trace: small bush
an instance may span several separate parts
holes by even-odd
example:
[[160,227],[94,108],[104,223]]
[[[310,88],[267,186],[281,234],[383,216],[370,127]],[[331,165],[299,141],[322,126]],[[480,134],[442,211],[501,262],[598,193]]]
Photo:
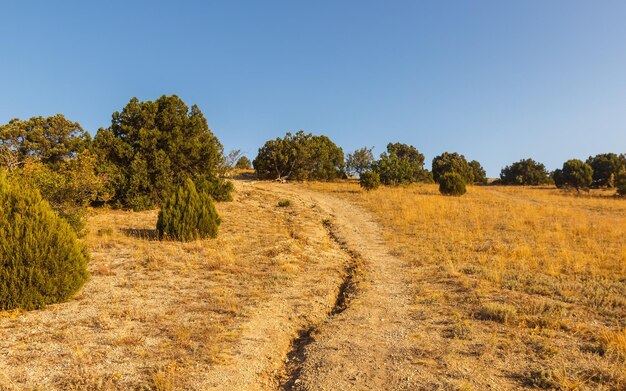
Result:
[[0,173],[0,310],[19,308],[26,309],[35,309],[66,300],[82,287],[89,277],[87,266],[89,255],[85,246],[79,241],[69,224],[54,213],[47,201],[43,200],[38,190],[16,183],[7,181],[4,175]]
[[285,199],[281,200],[280,200],[277,205],[279,207],[286,207],[290,206],[290,201]]
[[229,202],[233,200],[232,194],[234,189],[234,185],[231,181],[220,178],[213,178],[209,180],[203,179],[195,181],[197,191],[207,193],[217,202]]
[[465,181],[462,176],[456,173],[445,173],[440,177],[439,182],[439,189],[440,193],[445,195],[460,196],[466,193]]
[[240,169],[250,169],[252,168],[252,164],[249,158],[245,156],[241,156],[237,161],[235,165],[235,168]]
[[211,196],[205,192],[198,192],[194,183],[191,179],[187,179],[183,186],[179,187],[175,193],[165,202],[159,214],[157,225],[157,230],[160,238],[169,238],[182,241],[190,241],[209,237],[214,238],[217,236],[218,228],[221,220],[217,213]]
[[360,181],[360,186],[366,190],[373,190],[379,187],[381,183],[379,173],[371,171],[366,171],[368,172],[363,172],[360,176],[359,183]]

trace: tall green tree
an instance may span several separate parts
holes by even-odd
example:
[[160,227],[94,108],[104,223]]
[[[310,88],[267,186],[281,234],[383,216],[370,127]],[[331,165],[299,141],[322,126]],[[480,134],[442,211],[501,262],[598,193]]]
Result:
[[502,169],[500,175],[501,182],[506,185],[538,185],[550,183],[550,179],[549,174],[544,165],[531,159],[523,159]]
[[96,157],[90,153],[91,137],[78,123],[68,120],[61,113],[50,117],[33,117],[28,120],[13,119],[7,124],[0,126],[0,165],[7,169],[11,178],[25,184],[36,187],[57,213],[67,221],[77,232],[81,232],[84,224],[85,206],[90,202],[105,196],[103,191],[104,178],[95,174]]
[[399,185],[417,182],[432,182],[432,176],[424,167],[424,155],[417,150],[414,146],[400,143],[389,143],[387,146],[387,151],[381,154],[379,159],[374,165],[374,171],[379,174],[380,180],[384,185]]
[[474,182],[474,168],[468,162],[463,155],[453,152],[455,153],[444,152],[444,153],[434,158],[432,162],[432,170],[433,178],[438,184],[445,173],[458,173],[466,184]]
[[346,160],[346,172],[351,175],[360,175],[367,171],[371,170],[375,160],[372,152],[373,148],[362,147],[347,155]]
[[572,159],[564,162],[562,169],[557,169],[553,174],[554,181],[557,187],[561,188],[565,188],[569,187],[574,188],[578,191],[587,189],[591,186],[593,178],[593,170],[591,166],[580,160],[576,159]]
[[27,120],[13,119],[6,124],[0,126],[0,163],[10,171],[21,165],[27,159],[37,160],[51,167],[56,167],[64,161],[87,149],[91,141],[90,135],[82,129],[79,123],[68,120],[61,114],[48,117],[33,117]]
[[478,161],[474,160],[473,160],[469,163],[472,169],[473,177],[473,181],[477,183],[483,183],[483,184],[487,183],[487,179],[486,172],[482,166]]
[[[219,169],[223,160],[223,147],[217,138],[211,131],[204,116],[198,106],[194,105],[190,108],[176,95],[168,96],[164,95],[154,101],[140,101],[136,98],[132,98],[122,111],[113,113],[111,127],[99,130],[94,140],[95,148],[101,159],[97,168],[99,172],[107,176],[110,182],[109,193],[113,194],[112,201],[136,210],[147,209],[160,204],[187,178],[197,181],[224,182],[219,176]],[[229,194],[212,194],[217,199],[228,198]]]
[[586,163],[590,165],[593,170],[593,176],[592,187],[613,187],[614,185],[615,178],[621,169],[626,168],[626,163],[623,158],[614,153],[604,153],[593,156],[591,156],[587,159]]
[[253,160],[253,165],[258,177],[265,179],[321,180],[332,180],[343,176],[344,162],[344,155],[342,149],[334,144],[326,135],[315,136],[310,133],[306,134],[301,130],[294,134],[288,133],[282,138],[267,141],[259,150],[257,157]]

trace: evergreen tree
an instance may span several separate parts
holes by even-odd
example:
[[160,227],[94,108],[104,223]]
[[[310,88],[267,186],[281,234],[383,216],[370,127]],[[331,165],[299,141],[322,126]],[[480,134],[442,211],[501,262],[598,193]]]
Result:
[[466,179],[459,174],[455,172],[445,172],[439,179],[439,190],[441,194],[455,196],[460,196],[466,193]]
[[[218,171],[223,159],[223,147],[209,128],[207,122],[199,108],[195,105],[190,108],[176,95],[164,96],[154,101],[141,102],[136,98],[131,99],[121,112],[115,112],[112,117],[112,122],[110,128],[98,130],[94,143],[102,162],[97,167],[99,173],[106,174],[110,181],[109,193],[113,194],[112,200],[136,210],[147,209],[159,204],[182,183],[183,178],[189,177],[195,180],[204,180],[212,182],[221,182]],[[216,199],[227,199],[230,195],[214,194]],[[229,187],[215,186],[224,189]]]
[[570,187],[574,188],[578,191],[582,189],[586,190],[590,187],[593,177],[593,170],[591,166],[577,159],[572,159],[564,162],[562,169],[555,170],[553,177],[556,186],[560,188],[565,187]]
[[347,155],[346,162],[346,173],[353,175],[360,175],[367,171],[371,170],[375,161],[372,151],[373,148],[368,148],[364,147],[354,151],[353,153]]
[[4,174],[0,174],[0,311],[15,308],[32,309],[41,308],[48,304],[60,302],[69,299],[88,279],[87,264],[89,257],[86,247],[78,241],[75,234],[67,223],[56,215],[46,201],[42,200],[39,191],[25,184],[7,180]]
[[474,160],[473,160],[469,163],[472,169],[473,179],[474,183],[480,183],[485,184],[487,183],[487,179],[486,172],[482,166],[478,161]]
[[252,168],[252,164],[248,157],[244,156],[241,156],[237,161],[235,165],[235,168],[240,169],[250,169]]
[[50,117],[33,117],[28,120],[13,119],[7,124],[0,126],[0,164],[11,170],[22,164],[28,158],[41,162],[53,168],[68,159],[72,158],[89,147],[91,140],[89,133],[85,132],[79,124],[68,120],[61,114],[58,114]]
[[374,164],[373,171],[379,174],[381,183],[394,186],[418,182],[432,182],[431,174],[424,167],[424,155],[419,152],[414,146],[400,143],[388,143],[386,152],[381,154],[380,159]]
[[593,170],[593,176],[592,187],[613,187],[615,178],[621,169],[626,168],[625,162],[616,153],[604,153],[588,158],[586,162]]
[[306,135],[302,130],[294,134],[288,133],[282,138],[267,141],[259,150],[257,157],[253,160],[253,165],[258,177],[262,179],[322,180],[333,180],[344,176],[343,170],[344,166],[344,157],[342,149],[334,144],[327,136],[315,136],[310,133]]
[[209,237],[214,238],[217,236],[219,226],[221,222],[210,195],[205,192],[198,192],[192,180],[187,178],[182,186],[179,187],[164,204],[158,216],[157,230],[161,238],[169,238],[181,241],[190,241]]
[[[474,168],[467,161],[464,156],[455,152],[455,153],[444,152],[444,153],[434,158],[432,162],[432,171],[433,179],[438,183],[444,174],[449,173],[455,173],[459,174],[466,184],[474,182]],[[482,171],[480,164],[478,165]]]
[[506,185],[539,185],[546,184],[550,182],[549,174],[544,165],[535,161],[532,159],[523,159],[503,168],[500,175],[501,182]]
[[377,189],[381,184],[380,178],[378,173],[373,171],[367,171],[360,174],[359,181],[361,187],[368,191],[371,190]]

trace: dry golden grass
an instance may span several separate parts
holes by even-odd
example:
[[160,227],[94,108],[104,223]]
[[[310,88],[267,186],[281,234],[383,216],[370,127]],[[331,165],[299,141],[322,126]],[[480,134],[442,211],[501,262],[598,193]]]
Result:
[[[446,337],[465,341],[448,342],[451,347],[438,359],[462,372],[470,366],[483,364],[485,368],[497,368],[518,385],[565,389],[626,389],[626,341],[624,327],[626,323],[626,202],[601,191],[578,194],[545,188],[493,187],[469,187],[466,195],[460,198],[440,196],[436,185],[417,185],[364,192],[354,183],[313,183],[305,186],[315,190],[334,193],[360,203],[372,211],[385,228],[386,239],[393,252],[414,266],[416,312],[432,314],[432,328],[444,323]],[[490,382],[460,374],[461,383],[479,388]],[[432,347],[432,355],[436,356],[442,347]],[[477,355],[473,360],[464,356]]]
[[197,389],[205,375],[216,365],[230,363],[243,325],[258,305],[290,285],[295,276],[302,274],[315,279],[322,271],[310,270],[318,259],[331,258],[327,234],[308,206],[291,203],[289,207],[276,207],[280,199],[267,192],[239,191],[234,202],[217,205],[223,221],[218,238],[187,243],[155,240],[156,210],[138,213],[109,210],[93,210],[88,225],[89,233],[84,239],[93,254],[90,264],[91,279],[77,296],[68,302],[50,306],[43,310],[30,312],[14,311],[0,313],[0,389],[83,389],[98,390],[121,389]]

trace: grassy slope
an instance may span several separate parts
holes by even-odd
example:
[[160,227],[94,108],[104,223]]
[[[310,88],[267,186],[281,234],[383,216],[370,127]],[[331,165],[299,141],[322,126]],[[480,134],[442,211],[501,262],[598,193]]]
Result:
[[480,380],[480,373],[473,373],[472,368],[496,369],[519,385],[570,389],[578,386],[615,388],[626,387],[626,323],[626,201],[598,193],[578,196],[550,189],[499,187],[471,187],[466,195],[460,198],[440,196],[435,185],[386,188],[366,193],[353,184],[309,184],[312,189],[332,192],[362,203],[375,213],[386,228],[386,238],[393,251],[414,266],[415,312],[434,328],[440,328],[441,340],[425,342],[416,329],[417,360],[430,371],[440,371],[443,385],[480,388],[489,385],[489,379]]

